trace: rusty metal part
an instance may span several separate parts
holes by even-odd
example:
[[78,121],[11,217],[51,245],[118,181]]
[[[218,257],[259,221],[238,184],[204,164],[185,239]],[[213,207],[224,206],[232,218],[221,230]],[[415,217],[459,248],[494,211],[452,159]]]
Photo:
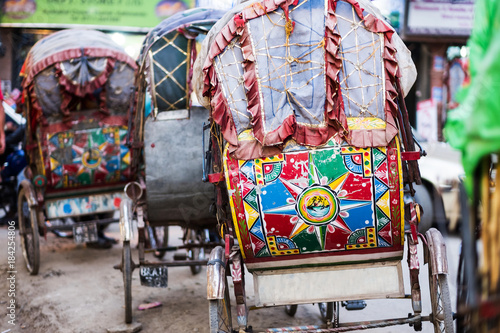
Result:
[[143,190],[141,186],[138,182],[130,182],[125,186],[124,191],[125,195],[133,201],[135,202],[141,198],[143,194]]
[[421,291],[419,281],[419,272],[420,266],[418,256],[418,251],[417,247],[418,243],[418,219],[415,205],[413,203],[409,203],[410,217],[410,232],[407,232],[408,246],[408,261],[410,272],[411,297],[412,301],[412,307],[414,312],[418,314],[422,313],[422,308]]
[[120,218],[119,222],[120,230],[122,241],[129,241],[133,239],[132,216],[132,200],[127,197],[121,201],[120,206]]
[[241,256],[241,252],[239,251],[234,255],[232,257],[231,274],[234,286],[234,291],[236,300],[237,318],[238,325],[240,330],[246,330],[248,322],[248,308],[246,302],[245,285],[245,281],[243,261]]
[[211,251],[207,267],[207,299],[209,300],[224,299],[224,291],[226,287],[225,284],[226,260],[224,254],[224,249],[220,246],[218,246]]
[[443,238],[441,233],[435,228],[431,228],[426,232],[426,236],[427,240],[430,259],[430,263],[432,266],[432,275],[444,274],[448,274],[448,266],[446,250],[446,246]]
[[24,188],[25,192],[27,195],[27,199],[29,207],[33,207],[37,205],[38,203],[34,188],[31,183],[27,180],[25,180],[21,181],[19,188],[20,187]]
[[[313,333],[347,332],[349,331],[370,329],[407,324],[412,325],[418,324],[422,321],[430,321],[430,317],[426,316],[415,315],[407,318],[400,318],[383,320],[365,321],[361,322],[343,323],[339,324],[339,327],[333,328],[322,328],[318,326],[304,326],[294,327],[274,328],[266,330],[268,332],[285,332],[290,333],[290,332]],[[255,329],[253,331],[261,331]]]

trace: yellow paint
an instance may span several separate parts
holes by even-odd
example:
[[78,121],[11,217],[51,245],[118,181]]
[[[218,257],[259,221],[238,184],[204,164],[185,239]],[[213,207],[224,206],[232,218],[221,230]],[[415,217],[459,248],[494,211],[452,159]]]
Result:
[[405,225],[405,218],[404,201],[403,199],[404,195],[403,174],[401,156],[401,149],[400,144],[399,137],[398,135],[395,139],[397,147],[397,158],[398,168],[399,180],[400,192],[399,197],[401,214],[401,244],[404,245]]
[[128,151],[124,156],[122,159],[122,160],[125,164],[130,165],[131,163],[130,155],[130,151]]
[[264,185],[265,183],[265,178],[263,170],[263,165],[267,163],[281,162],[284,161],[284,154],[282,153],[280,154],[266,158],[260,158],[254,159],[255,174],[257,185]]
[[255,138],[253,134],[253,131],[249,129],[242,132],[238,135],[238,141],[255,141]]
[[59,165],[58,161],[51,157],[50,156],[50,161],[51,171],[54,171]]
[[377,245],[376,241],[377,243],[375,228],[373,227],[368,227],[370,228],[366,228],[366,242],[361,244],[347,245],[346,244],[346,249],[349,250],[358,250],[362,249],[375,248]]
[[381,129],[385,129],[386,127],[386,122],[383,120],[379,118],[375,117],[368,117],[364,118],[358,117],[349,117],[347,118],[348,128],[351,130],[366,130]]
[[289,255],[300,254],[300,253],[299,249],[292,249],[280,250],[275,236],[267,236],[267,241],[270,251],[271,255],[274,256]]
[[259,213],[255,210],[248,204],[244,201],[243,202],[245,211],[247,214],[247,223],[249,230],[253,227],[256,221],[259,217]]
[[[290,237],[291,238],[295,237],[298,234],[309,227],[310,226],[305,223],[301,223],[303,224],[298,228],[293,233]],[[299,223],[301,222],[296,222]]]
[[378,207],[385,213],[387,217],[391,218],[390,205],[390,191],[386,191],[384,195],[377,201],[377,207]]
[[349,174],[350,173],[347,173],[345,174],[336,180],[329,184],[329,186],[332,190],[337,191],[342,185],[345,181]]
[[[244,260],[246,257],[245,252],[243,247],[243,243],[241,239],[240,231],[239,230],[235,207],[232,199],[232,195],[230,195],[230,199],[229,201],[231,209],[231,213],[233,218],[233,223],[238,241],[238,242],[240,249],[241,254]],[[229,144],[226,144],[226,146],[224,150],[223,158],[224,166],[224,171],[226,182],[226,184],[228,191],[235,191],[239,189],[233,189],[231,186],[230,177],[228,169],[228,150]]]

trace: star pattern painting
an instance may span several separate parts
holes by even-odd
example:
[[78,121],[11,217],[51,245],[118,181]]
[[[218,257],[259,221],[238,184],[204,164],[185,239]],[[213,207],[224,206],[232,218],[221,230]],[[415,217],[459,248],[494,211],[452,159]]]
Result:
[[331,141],[325,147],[314,149],[298,148],[286,149],[276,156],[245,161],[232,159],[227,154],[225,162],[232,207],[240,245],[247,260],[253,258],[257,260],[275,257],[290,258],[321,253],[340,254],[397,249],[401,248],[402,212],[402,198],[400,164],[397,143],[381,148],[356,148],[345,145],[340,146]]
[[47,136],[49,158],[47,162],[48,178],[54,188],[66,188],[90,185],[99,185],[127,180],[130,173],[130,151],[126,144],[127,129],[123,127],[109,127],[105,128],[94,128],[78,131],[58,132]]

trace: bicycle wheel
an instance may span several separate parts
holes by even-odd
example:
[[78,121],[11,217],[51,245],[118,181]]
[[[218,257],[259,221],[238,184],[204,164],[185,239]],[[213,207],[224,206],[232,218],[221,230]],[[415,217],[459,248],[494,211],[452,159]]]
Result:
[[[205,259],[205,251],[202,245],[203,244],[202,237],[202,232],[192,229],[188,229],[187,244],[192,244],[198,246],[188,249],[188,258],[191,260],[201,260]],[[195,275],[201,272],[202,267],[200,264],[195,266],[190,266],[191,271],[193,275]]]
[[[168,226],[163,226],[161,227],[154,227],[152,228],[153,236],[155,240],[155,244],[157,249],[166,248],[168,245],[169,231]],[[165,250],[157,250],[154,252],[154,256],[159,259],[163,259],[167,251]]]
[[320,312],[321,317],[324,323],[332,322],[334,328],[338,327],[339,321],[339,310],[340,306],[339,302],[329,302],[327,303],[318,303],[318,305]]
[[231,309],[227,278],[225,278],[224,299],[210,300],[209,303],[209,311],[210,329],[210,333],[232,333],[232,324]]
[[297,304],[293,304],[291,305],[285,305],[285,313],[291,317],[295,316],[295,315],[297,311],[298,306]]
[[125,322],[128,324],[132,322],[132,290],[131,286],[132,282],[132,263],[130,243],[129,241],[123,242],[122,261],[122,268],[124,287],[125,316]]
[[28,202],[26,190],[25,188],[21,188],[18,197],[18,219],[19,231],[23,255],[26,267],[30,275],[37,275],[39,270],[40,260],[39,235],[38,216],[39,212],[37,207],[30,207]]
[[431,264],[429,262],[429,284],[432,309],[432,322],[434,326],[434,332],[439,333],[443,332],[448,333],[454,332],[453,323],[453,317],[451,307],[450,295],[447,278],[447,275],[443,274],[432,274]]

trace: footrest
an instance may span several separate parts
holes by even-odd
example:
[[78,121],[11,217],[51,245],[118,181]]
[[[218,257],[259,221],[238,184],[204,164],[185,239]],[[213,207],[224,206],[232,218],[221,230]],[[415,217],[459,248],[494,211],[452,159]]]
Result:
[[174,253],[173,259],[176,261],[182,261],[187,260],[187,252],[176,252],[178,253]]

